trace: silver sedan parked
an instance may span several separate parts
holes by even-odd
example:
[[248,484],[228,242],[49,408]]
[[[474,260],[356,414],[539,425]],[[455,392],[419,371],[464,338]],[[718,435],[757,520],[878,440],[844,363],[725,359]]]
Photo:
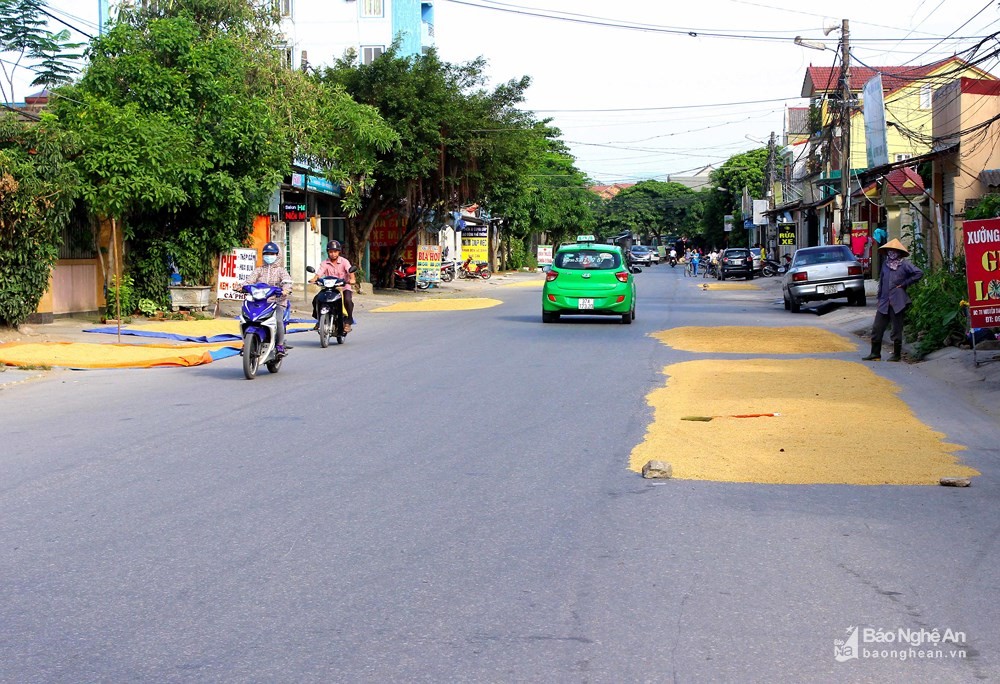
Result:
[[789,269],[784,275],[782,286],[785,310],[799,312],[802,302],[846,298],[850,305],[865,306],[866,300],[862,267],[848,247],[843,245],[802,248],[796,252]]

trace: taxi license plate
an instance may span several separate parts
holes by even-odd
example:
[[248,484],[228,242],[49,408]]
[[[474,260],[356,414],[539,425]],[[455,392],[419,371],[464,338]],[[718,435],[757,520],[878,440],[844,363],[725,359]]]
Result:
[[584,310],[585,309],[594,310],[594,300],[590,298],[582,298],[578,300],[578,309]]
[[834,294],[838,292],[838,285],[821,285],[820,288],[820,293],[828,295]]

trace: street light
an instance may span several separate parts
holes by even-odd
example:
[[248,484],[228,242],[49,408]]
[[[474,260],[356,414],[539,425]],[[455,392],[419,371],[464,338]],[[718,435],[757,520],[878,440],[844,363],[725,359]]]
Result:
[[823,50],[831,49],[833,48],[828,48],[826,44],[822,42],[805,39],[800,36],[796,36],[793,41],[797,45],[808,48],[822,51]]

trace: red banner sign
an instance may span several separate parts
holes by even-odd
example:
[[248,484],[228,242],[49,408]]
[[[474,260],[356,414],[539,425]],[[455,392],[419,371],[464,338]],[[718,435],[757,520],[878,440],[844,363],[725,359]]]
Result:
[[986,328],[1000,326],[1000,218],[977,221],[965,221],[963,227],[967,274],[968,298],[971,323],[972,328]]

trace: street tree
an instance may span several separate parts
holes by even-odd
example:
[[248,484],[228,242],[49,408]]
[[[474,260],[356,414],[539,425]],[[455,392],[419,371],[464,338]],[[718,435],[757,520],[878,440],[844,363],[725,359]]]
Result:
[[[744,217],[741,210],[741,199],[745,187],[753,198],[759,196],[765,178],[768,155],[768,148],[760,148],[732,156],[718,168],[712,171],[710,177],[713,188],[707,191],[704,219],[704,233],[706,240],[714,244],[729,244],[733,246],[746,244],[746,233],[742,229]],[[724,230],[724,215],[734,215],[734,231],[728,236]]]
[[700,232],[703,207],[701,194],[679,183],[648,180],[624,189],[603,205],[599,219],[601,233],[606,236],[628,232],[648,241],[655,236],[673,234],[693,236]]
[[488,202],[487,191],[492,185],[507,182],[522,171],[525,145],[513,136],[502,133],[531,126],[531,115],[517,110],[530,79],[511,80],[490,90],[485,87],[485,62],[482,58],[458,65],[441,61],[435,51],[413,56],[401,56],[396,44],[369,64],[359,64],[351,51],[333,67],[322,70],[317,77],[324,82],[343,87],[357,102],[374,106],[399,137],[399,142],[387,151],[379,153],[374,172],[365,185],[356,189],[360,196],[357,212],[347,220],[347,257],[358,263],[375,223],[385,212],[394,211],[406,221],[401,238],[386,256],[383,267],[389,269],[420,228],[442,223],[447,213],[475,201]]
[[3,77],[0,83],[0,99],[12,103],[16,101],[15,83],[17,72],[22,68],[35,74],[30,84],[34,87],[49,87],[68,82],[78,73],[77,64],[82,55],[80,49],[83,45],[71,41],[69,31],[50,32],[47,27],[46,4],[43,0],[0,0],[0,73]]
[[490,192],[493,212],[503,217],[502,234],[506,267],[517,268],[528,262],[526,251],[530,237],[537,234],[553,245],[558,245],[580,234],[593,232],[596,228],[596,212],[600,204],[599,198],[587,189],[590,180],[575,165],[575,161],[565,144],[559,139],[560,131],[543,122],[537,122],[531,129],[526,171],[510,184],[491,187]]
[[[83,195],[92,213],[121,221],[128,244],[128,265],[140,295],[163,303],[171,264],[177,267],[187,283],[209,283],[216,255],[246,241],[255,215],[266,211],[269,196],[289,171],[296,150],[347,175],[357,168],[370,171],[375,153],[366,156],[363,149],[379,140],[388,146],[393,138],[371,108],[359,107],[340,91],[307,83],[303,74],[286,69],[280,62],[278,20],[274,7],[251,0],[172,0],[121,11],[117,24],[90,45],[90,65],[79,83],[56,91],[54,112],[65,127],[79,137],[81,150],[77,160],[84,179]],[[336,146],[329,141],[339,134],[343,141]]]
[[57,259],[63,231],[68,222],[79,184],[78,175],[74,166],[67,158],[69,141],[49,119],[42,122],[28,121],[12,113],[0,115],[0,324],[14,326],[20,324],[36,311],[41,298],[48,288],[51,270]]

